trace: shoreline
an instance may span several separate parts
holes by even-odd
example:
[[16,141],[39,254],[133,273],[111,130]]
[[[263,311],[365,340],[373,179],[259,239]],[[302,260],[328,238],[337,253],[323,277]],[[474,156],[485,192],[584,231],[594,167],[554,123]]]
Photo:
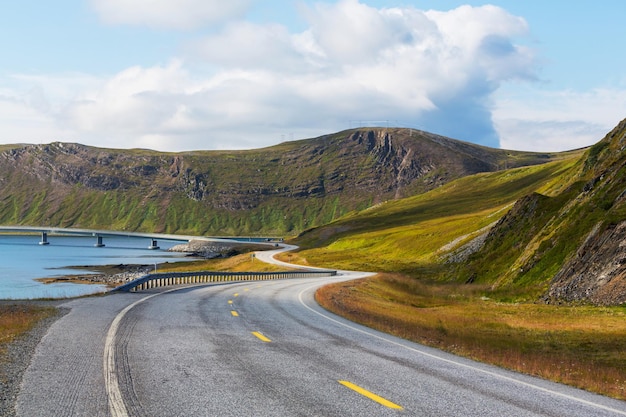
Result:
[[[126,283],[145,275],[155,270],[155,264],[119,264],[117,265],[79,266],[74,266],[63,268],[68,269],[88,270],[94,272],[88,273],[82,273],[58,276],[39,278],[34,280],[44,284],[67,283],[82,284],[105,285],[111,287]],[[157,270],[159,265],[164,264],[157,264]]]
[[[44,284],[67,283],[103,285],[112,288],[131,281],[153,272],[160,270],[163,266],[177,264],[190,261],[181,260],[156,264],[130,264],[69,266],[58,269],[73,269],[90,272],[39,278],[35,280]],[[269,250],[268,245],[246,243],[226,243],[208,242],[200,240],[194,240],[174,246],[167,251],[185,253],[187,258],[195,258],[192,260],[227,258],[243,253],[262,250]]]

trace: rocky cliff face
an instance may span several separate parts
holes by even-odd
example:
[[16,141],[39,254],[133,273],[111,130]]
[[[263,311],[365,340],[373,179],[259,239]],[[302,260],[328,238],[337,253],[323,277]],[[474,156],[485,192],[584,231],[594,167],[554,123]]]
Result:
[[616,225],[612,225],[600,233],[600,224],[596,225],[575,254],[555,276],[546,295],[545,300],[550,303],[569,302],[589,302],[600,305],[618,305],[626,302],[626,220]]
[[84,146],[84,145],[58,142],[45,145],[32,145],[11,149],[0,154],[0,167],[4,173],[9,169],[16,175],[29,176],[40,181],[62,186],[73,186],[80,185],[93,190],[107,191],[120,189],[124,190],[139,186],[144,186],[153,182],[157,176],[163,174],[162,169],[171,158],[153,155],[149,156],[126,154],[120,151],[112,151]]

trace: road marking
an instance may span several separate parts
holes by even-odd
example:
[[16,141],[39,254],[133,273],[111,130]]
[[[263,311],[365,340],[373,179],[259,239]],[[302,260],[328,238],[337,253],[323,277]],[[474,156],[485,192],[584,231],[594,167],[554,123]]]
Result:
[[238,293],[234,293],[234,297],[238,297],[240,295]]
[[233,300],[228,300],[228,304],[233,304]]
[[237,317],[239,316],[238,312],[234,310],[231,310],[231,312],[232,316]]
[[128,416],[128,412],[123,400],[115,367],[115,344],[116,334],[120,324],[126,313],[139,304],[147,300],[160,294],[160,293],[145,297],[129,305],[120,312],[114,319],[110,327],[105,340],[103,362],[103,366],[105,383],[105,387],[107,394],[110,413],[112,417],[124,417]]
[[265,342],[270,342],[272,341],[261,333],[259,332],[252,332],[252,334],[262,341]]
[[[521,385],[545,393],[604,410],[621,415],[626,416],[626,412],[607,406],[543,387],[511,377],[457,361],[445,358],[405,345],[401,343],[363,329],[359,328],[354,325],[348,324],[316,310],[305,303],[303,298],[305,292],[309,291],[314,288],[319,288],[320,284],[314,284],[302,290],[298,295],[299,302],[308,310],[326,319],[339,325],[388,343],[397,346],[433,359],[475,371],[492,377]],[[392,337],[391,335],[385,335]]]
[[367,390],[363,388],[348,381],[340,380],[338,382],[348,388],[376,402],[386,407],[394,409],[402,410],[404,408],[396,404]]

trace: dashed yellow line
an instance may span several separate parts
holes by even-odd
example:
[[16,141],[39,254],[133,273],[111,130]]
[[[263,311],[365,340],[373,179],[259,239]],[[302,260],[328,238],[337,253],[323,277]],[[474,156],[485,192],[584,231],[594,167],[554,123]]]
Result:
[[238,312],[234,310],[231,310],[231,312],[232,316],[237,317],[239,316]]
[[343,385],[352,390],[380,404],[389,408],[401,410],[404,408],[390,401],[371,392],[348,381],[339,380],[338,382]]
[[233,304],[233,300],[228,300],[228,304],[231,305],[229,304]]
[[237,293],[236,293],[232,296],[237,297],[240,295]]
[[272,341],[261,333],[259,332],[252,332],[252,334],[262,341],[265,342],[270,342]]

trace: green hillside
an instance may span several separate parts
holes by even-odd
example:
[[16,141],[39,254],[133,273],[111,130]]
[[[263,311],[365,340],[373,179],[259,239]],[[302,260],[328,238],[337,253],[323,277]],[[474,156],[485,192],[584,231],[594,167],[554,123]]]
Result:
[[[515,292],[519,297],[553,302],[578,300],[603,304],[619,304],[626,301],[626,285],[623,280],[625,252],[621,249],[622,223],[626,229],[626,121],[622,123],[590,149],[563,153],[560,160],[542,165],[478,174],[461,178],[421,195],[384,203],[362,211],[354,212],[325,226],[309,230],[295,240],[303,249],[299,254],[310,263],[339,268],[375,271],[395,272],[431,280],[488,286],[491,290]],[[553,279],[559,280],[562,288],[557,290],[550,286]],[[579,271],[583,266],[594,269],[583,273]],[[571,266],[577,260],[585,265]],[[576,285],[571,285],[570,279],[577,279]]]
[[289,142],[268,148],[242,151],[208,151],[165,153],[146,150],[113,150],[59,142],[43,145],[6,145],[0,148],[0,224],[72,227],[206,235],[293,235],[309,228],[326,224],[354,210],[360,210],[381,202],[420,194],[467,175],[495,171],[508,167],[542,164],[560,158],[559,154],[509,151],[484,147],[411,129],[352,129],[317,138]]
[[425,268],[433,268],[443,264],[447,256],[484,232],[486,227],[492,226],[510,210],[518,199],[538,191],[556,193],[562,188],[570,171],[575,168],[583,151],[563,154],[562,160],[543,165],[513,169],[464,177],[424,194],[396,201],[390,201],[362,211],[352,213],[328,225],[305,232],[295,240],[304,248],[300,254],[312,263],[348,269],[395,272],[413,275],[418,274]]

